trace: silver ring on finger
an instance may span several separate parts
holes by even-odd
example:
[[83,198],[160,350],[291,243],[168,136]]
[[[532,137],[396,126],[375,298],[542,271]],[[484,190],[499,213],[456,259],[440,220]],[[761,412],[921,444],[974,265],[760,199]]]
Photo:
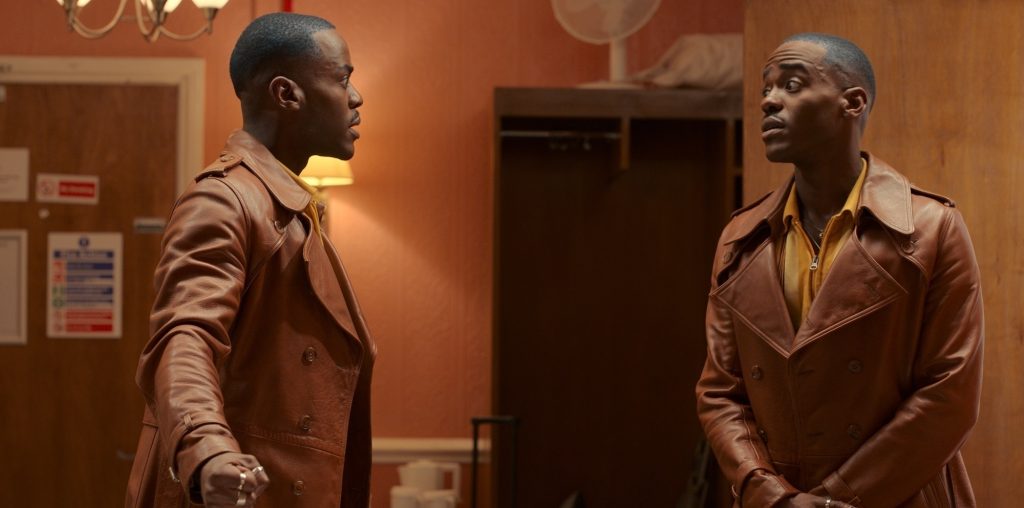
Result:
[[247,493],[241,490],[239,490],[239,496],[236,501],[235,506],[245,506],[247,503]]
[[247,477],[245,472],[239,471],[240,477],[240,482],[237,488],[238,492],[242,492],[244,485],[245,487],[246,477]]
[[262,466],[258,466],[250,470],[255,475],[259,474],[260,472],[264,471],[264,467]]

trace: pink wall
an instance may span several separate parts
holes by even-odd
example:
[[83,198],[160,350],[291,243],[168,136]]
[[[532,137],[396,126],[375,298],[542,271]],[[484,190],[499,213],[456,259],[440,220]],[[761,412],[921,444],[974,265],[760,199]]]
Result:
[[[607,49],[573,40],[555,20],[548,0],[502,1],[498,2],[377,0],[335,9],[300,3],[334,20],[352,47],[357,83],[364,95],[362,139],[352,162],[358,184],[332,191],[331,235],[343,254],[380,347],[380,361],[375,382],[375,433],[382,436],[469,436],[469,417],[490,413],[492,253],[492,89],[496,86],[569,86],[607,77]],[[653,21],[629,41],[634,69],[651,65],[681,32],[742,30],[741,1],[665,1]]]
[[[574,40],[556,23],[548,0],[343,0],[294,0],[295,11],[324,16],[335,23],[349,43],[357,70],[353,80],[364,95],[362,136],[353,162],[357,185],[331,191],[330,232],[347,265],[381,352],[374,387],[375,435],[392,437],[464,437],[470,435],[469,417],[490,412],[492,241],[491,97],[494,86],[570,86],[607,76],[607,50]],[[0,54],[21,55],[199,57],[207,60],[205,152],[208,159],[216,155],[226,135],[241,122],[227,74],[227,59],[237,35],[253,15],[277,10],[276,0],[232,0],[217,17],[214,34],[186,44],[163,39],[152,45],[141,40],[133,22],[123,22],[111,36],[90,42],[66,31],[60,6],[51,0],[5,4],[0,21]],[[652,21],[628,41],[633,70],[649,66],[681,33],[742,31],[741,0],[665,0]],[[172,16],[172,23],[185,32],[202,19],[187,1]],[[97,14],[96,25],[114,9],[115,0],[94,0],[86,10]]]

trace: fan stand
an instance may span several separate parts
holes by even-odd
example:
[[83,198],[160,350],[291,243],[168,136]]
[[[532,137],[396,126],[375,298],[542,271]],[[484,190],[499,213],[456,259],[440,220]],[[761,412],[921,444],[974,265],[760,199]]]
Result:
[[609,51],[609,78],[605,80],[579,84],[576,88],[595,89],[640,89],[644,87],[641,84],[630,81],[627,72],[627,60],[626,37],[622,37],[614,40],[608,43]]
[[626,38],[622,37],[614,40],[609,43],[609,75],[611,83],[621,83],[627,81],[627,57]]

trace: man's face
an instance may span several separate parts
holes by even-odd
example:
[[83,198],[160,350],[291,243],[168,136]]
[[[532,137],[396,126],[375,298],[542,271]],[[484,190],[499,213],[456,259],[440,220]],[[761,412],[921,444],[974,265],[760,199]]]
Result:
[[312,63],[303,86],[306,97],[301,128],[313,154],[349,160],[355,153],[354,141],[360,137],[356,128],[360,123],[360,115],[357,109],[364,102],[351,80],[353,68],[347,43],[333,30],[324,30],[314,34],[313,38],[320,46],[322,55]]
[[761,108],[764,114],[762,125],[762,140],[765,144],[767,159],[773,162],[798,163],[812,158],[818,153],[834,150],[837,143],[844,143],[840,136],[843,125],[842,91],[834,78],[834,72],[824,62],[826,49],[816,44],[804,41],[786,42],[776,49],[769,58],[764,69]]

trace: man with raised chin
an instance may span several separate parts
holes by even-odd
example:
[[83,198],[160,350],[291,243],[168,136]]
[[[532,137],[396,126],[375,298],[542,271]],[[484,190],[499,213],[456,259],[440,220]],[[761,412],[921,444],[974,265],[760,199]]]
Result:
[[367,508],[371,461],[370,382],[376,351],[337,253],[321,226],[323,208],[299,175],[312,154],[347,159],[354,155],[362,98],[352,81],[354,68],[348,46],[326,19],[280,12],[258,18],[243,31],[230,57],[230,75],[243,112],[243,128],[230,136],[218,159],[197,175],[175,205],[167,225],[155,277],[157,294],[151,317],[152,334],[140,360],[137,379],[147,403],[139,445],[125,500],[128,507],[234,506],[288,507],[311,506]]
[[784,185],[736,213],[721,235],[714,262],[706,325],[708,357],[697,387],[698,414],[721,468],[731,484],[737,507],[973,507],[975,498],[959,451],[978,416],[982,371],[983,322],[980,280],[974,251],[961,215],[951,199],[919,189],[878,157],[861,149],[861,139],[876,97],[874,72],[866,55],[852,42],[832,35],[808,33],[791,36],[770,55],[762,73],[762,138],[769,161],[792,164],[794,174]]

